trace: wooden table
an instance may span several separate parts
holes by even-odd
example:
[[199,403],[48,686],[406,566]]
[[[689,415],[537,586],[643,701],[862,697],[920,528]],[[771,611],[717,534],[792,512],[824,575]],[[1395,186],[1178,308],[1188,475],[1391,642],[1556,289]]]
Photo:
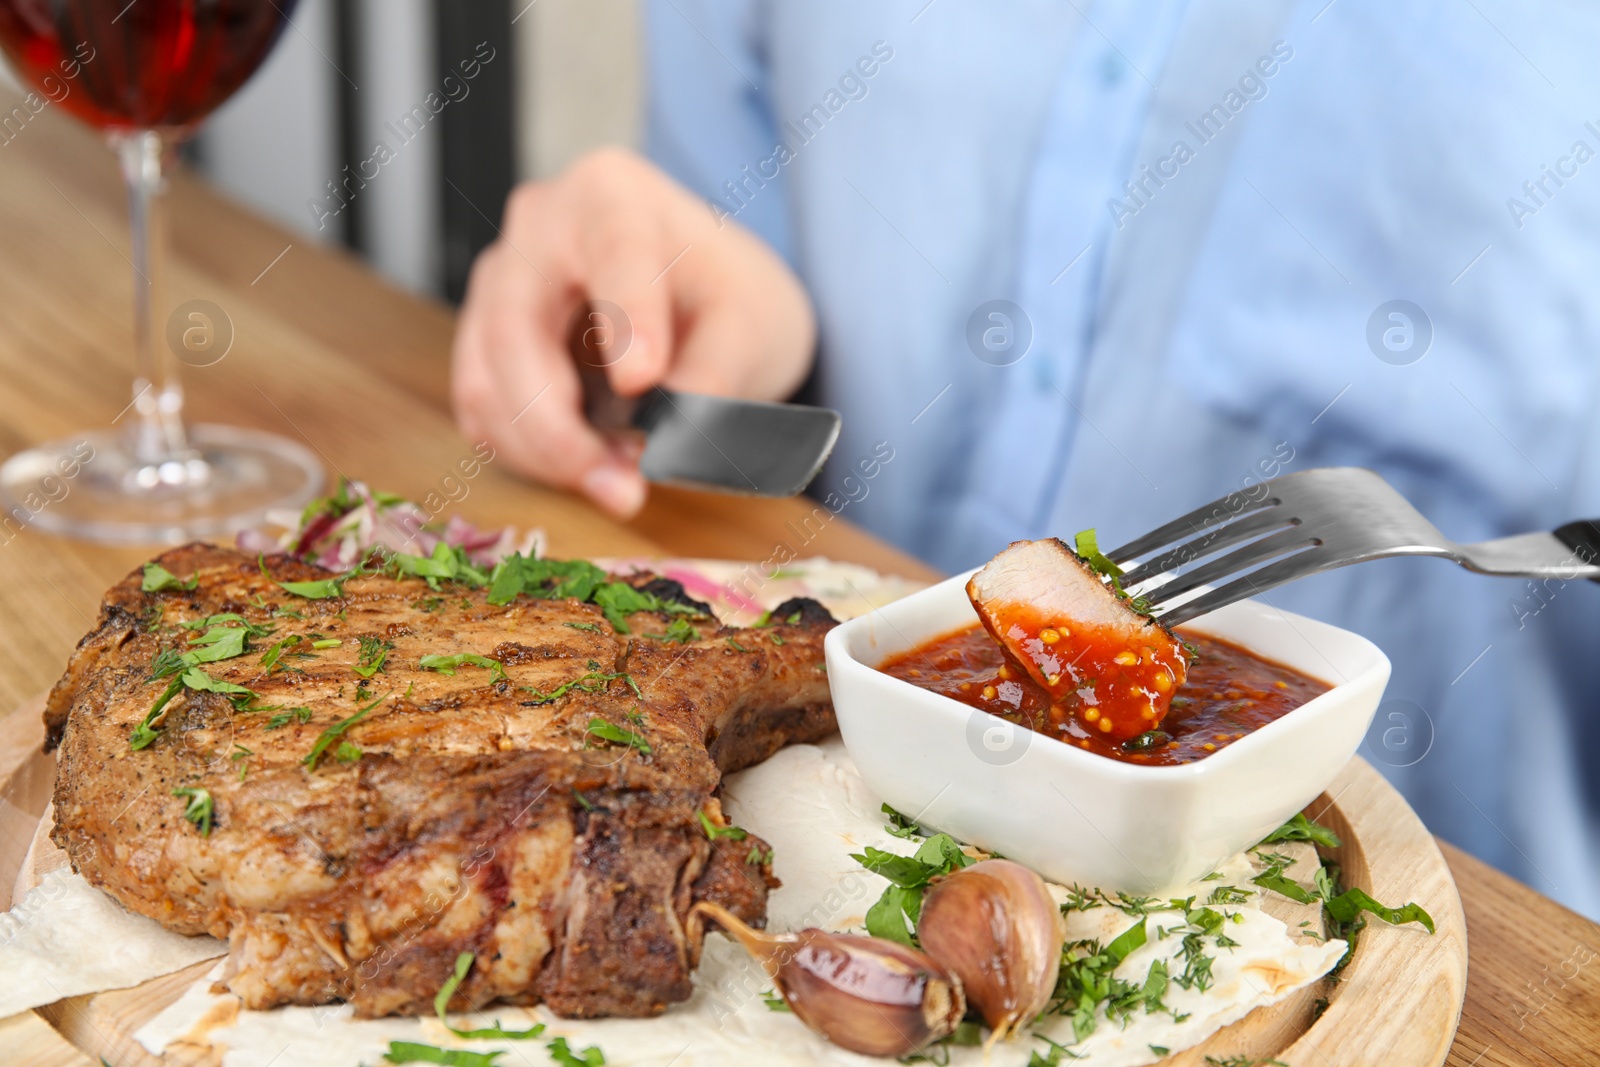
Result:
[[[331,468],[416,499],[435,489],[469,448],[448,417],[447,363],[453,316],[447,308],[391,290],[348,255],[320,248],[246,212],[187,176],[174,180],[173,288],[182,298],[203,297],[223,306],[237,329],[234,347],[224,361],[186,376],[193,415],[270,429],[306,441]],[[0,455],[81,429],[109,425],[129,401],[130,288],[124,203],[111,157],[95,137],[47,109],[0,149]],[[1471,960],[1466,1008],[1449,1062],[1453,1067],[1578,1066],[1600,1057],[1600,928],[1446,844],[1468,920]],[[544,527],[554,555],[674,554],[764,560],[782,545],[915,577],[935,577],[927,567],[837,519],[803,544],[798,530],[811,504],[795,501],[753,501],[657,489],[643,515],[626,525],[608,520],[580,501],[521,483],[491,462],[457,508],[480,523]],[[0,708],[13,708],[53,683],[74,643],[90,626],[103,590],[148,554],[55,540],[28,529],[8,541],[0,533]],[[31,1012],[0,1022],[0,1061],[45,1065],[91,1063]]]

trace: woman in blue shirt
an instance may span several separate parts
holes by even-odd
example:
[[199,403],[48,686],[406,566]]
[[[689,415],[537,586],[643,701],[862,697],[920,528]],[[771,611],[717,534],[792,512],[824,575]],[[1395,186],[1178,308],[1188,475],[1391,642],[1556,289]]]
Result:
[[[583,424],[566,331],[583,299],[603,299],[626,314],[598,325],[621,354],[609,374],[625,394],[656,385],[769,399],[788,397],[812,372],[820,399],[845,413],[845,431],[818,488],[838,492],[859,462],[892,454],[848,516],[949,571],[979,564],[1011,540],[1097,527],[1111,545],[1260,477],[1345,463],[1378,469],[1451,537],[1476,541],[1600,514],[1600,317],[1591,296],[1600,265],[1600,76],[1587,53],[1600,13],[1582,6],[1396,5],[1366,0],[1124,0],[1095,3],[658,0],[650,5],[649,161],[615,150],[588,157],[554,181],[520,187],[508,205],[503,237],[475,267],[455,350],[455,399],[464,430],[489,439],[526,475],[586,494],[619,516],[636,512],[646,493],[630,455]],[[1588,663],[1600,625],[1600,589],[1486,579],[1436,561],[1391,560],[1320,576],[1272,593],[1270,602],[1361,631],[1386,648],[1396,673],[1363,752],[1399,786],[1433,830],[1592,916],[1600,916],[1600,717]]]

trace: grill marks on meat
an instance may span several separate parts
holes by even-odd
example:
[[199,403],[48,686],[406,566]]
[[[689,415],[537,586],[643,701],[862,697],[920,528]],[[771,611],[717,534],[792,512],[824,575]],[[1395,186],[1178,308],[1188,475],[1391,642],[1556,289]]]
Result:
[[[738,631],[696,618],[697,639],[686,644],[640,636],[665,631],[666,618],[646,613],[629,620],[631,635],[616,634],[593,605],[531,598],[489,606],[481,589],[428,597],[418,581],[369,576],[348,580],[342,597],[311,601],[287,593],[274,583],[330,576],[294,560],[267,561],[268,578],[252,556],[194,544],[159,557],[171,573],[200,578],[196,590],[143,594],[137,572],[109,591],[97,627],[80,644],[45,710],[51,746],[60,747],[54,837],[83,875],[133,909],[181,933],[226,936],[231,947],[226,983],[251,1008],[350,1000],[361,1015],[425,1014],[462,950],[478,958],[450,1006],[463,1011],[496,1000],[546,1004],[563,1016],[651,1015],[688,996],[701,945],[683,927],[694,900],[713,899],[751,922],[762,922],[771,877],[759,839],[708,841],[696,813],[721,820],[715,796],[722,774],[761,760],[786,743],[820,739],[835,728],[822,665],[822,638],[833,621],[807,606],[799,622]],[[148,676],[160,649],[189,647],[182,624],[224,611],[276,628],[242,656],[203,665],[210,677],[248,687],[267,710],[240,712],[221,694],[183,690],[169,705],[153,745],[130,752],[127,737],[168,683]],[[216,812],[209,838],[184,818],[179,786],[208,789]],[[465,653],[498,659],[506,675],[465,663],[452,676],[418,667],[422,655]],[[329,747],[313,772],[301,764],[323,731],[383,697]],[[367,680],[356,675],[362,635],[392,642],[382,669]],[[651,754],[588,733],[594,718],[644,736]],[[259,662],[272,643],[297,633],[270,674]],[[269,727],[275,713],[309,707],[311,719]],[[341,644],[309,654],[311,634]],[[585,681],[551,702],[543,698],[578,678]]]

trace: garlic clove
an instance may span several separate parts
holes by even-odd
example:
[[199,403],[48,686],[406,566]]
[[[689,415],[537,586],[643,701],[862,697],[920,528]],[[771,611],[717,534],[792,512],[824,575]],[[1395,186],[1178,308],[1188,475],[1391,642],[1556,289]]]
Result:
[[1008,860],[990,858],[936,880],[925,895],[916,928],[923,951],[959,978],[968,1002],[977,1009],[994,1032],[991,1040],[1000,1040],[1044,1011],[1055,988],[1065,936],[1064,922],[1042,879],[1028,868]]
[[903,1056],[952,1033],[965,1013],[966,1005],[960,982],[922,952],[885,939],[807,929],[795,933],[775,935],[755,931],[721,907],[704,901],[697,903],[692,914],[713,920],[738,942],[761,964],[798,1019],[842,1048],[871,1056]]

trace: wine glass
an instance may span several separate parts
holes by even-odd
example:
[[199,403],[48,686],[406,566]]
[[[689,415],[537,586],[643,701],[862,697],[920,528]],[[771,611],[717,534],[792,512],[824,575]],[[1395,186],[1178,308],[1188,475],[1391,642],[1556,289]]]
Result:
[[0,495],[13,516],[25,507],[29,522],[56,533],[107,543],[173,542],[223,534],[260,522],[269,509],[296,507],[311,499],[322,486],[322,467],[307,449],[275,434],[224,425],[186,425],[174,353],[197,365],[227,354],[225,350],[202,357],[222,324],[202,308],[167,320],[161,277],[166,248],[163,204],[165,163],[174,147],[251,76],[271,51],[296,3],[290,0],[0,0],[0,46],[21,78],[77,117],[105,132],[120,161],[130,203],[135,353],[132,401],[117,426],[91,431],[15,454],[0,467]]

